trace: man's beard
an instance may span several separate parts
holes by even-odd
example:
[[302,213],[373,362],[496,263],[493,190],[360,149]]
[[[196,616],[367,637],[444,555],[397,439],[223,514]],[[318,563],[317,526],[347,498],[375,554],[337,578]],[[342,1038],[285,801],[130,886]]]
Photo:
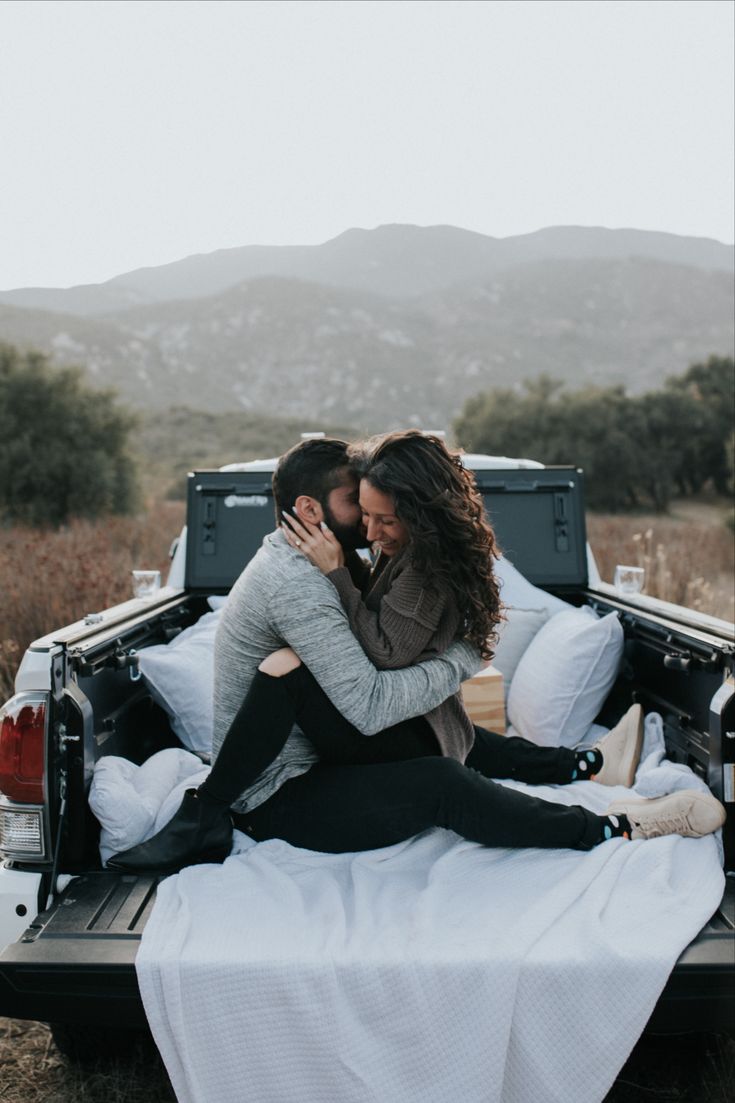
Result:
[[323,503],[322,507],[324,511],[326,523],[342,547],[346,552],[369,547],[362,524],[359,522],[353,526],[344,525],[336,520],[328,505]]

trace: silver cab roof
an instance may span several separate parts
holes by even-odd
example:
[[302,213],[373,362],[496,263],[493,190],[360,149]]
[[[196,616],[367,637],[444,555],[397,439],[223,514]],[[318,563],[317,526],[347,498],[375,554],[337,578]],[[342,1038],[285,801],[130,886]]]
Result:
[[[546,466],[540,462],[524,458],[514,458],[473,453],[465,453],[460,456],[464,466],[472,470],[511,469],[539,469]],[[224,472],[274,472],[279,457],[265,459],[225,465],[218,469]]]

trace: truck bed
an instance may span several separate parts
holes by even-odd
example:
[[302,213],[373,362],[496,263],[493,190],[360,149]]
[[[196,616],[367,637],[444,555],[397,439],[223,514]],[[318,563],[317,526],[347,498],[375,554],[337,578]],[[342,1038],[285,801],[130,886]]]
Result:
[[[82,875],[69,884],[53,907],[38,916],[19,941],[7,947],[0,955],[0,1002],[6,1016],[126,1028],[144,1028],[146,1024],[134,964],[141,936],[155,899],[158,877],[127,875],[105,871]],[[735,924],[735,880],[729,877],[721,905],[697,938],[683,952],[647,1025],[649,1033],[680,1033],[683,1022],[696,1022],[699,1031],[728,1032],[735,1036],[735,984],[732,959]]]

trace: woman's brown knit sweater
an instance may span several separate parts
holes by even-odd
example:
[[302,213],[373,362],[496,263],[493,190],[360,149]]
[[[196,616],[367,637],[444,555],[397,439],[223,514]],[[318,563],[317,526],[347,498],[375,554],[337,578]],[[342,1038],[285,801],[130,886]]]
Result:
[[[425,579],[412,565],[409,549],[404,549],[394,557],[381,557],[368,581],[365,596],[356,587],[347,568],[342,566],[327,576],[335,586],[348,615],[352,630],[369,658],[380,669],[402,668],[443,653],[457,635],[460,627],[460,616],[452,595],[447,591],[427,586]],[[443,755],[464,762],[474,742],[474,730],[459,693],[424,715],[437,739]]]

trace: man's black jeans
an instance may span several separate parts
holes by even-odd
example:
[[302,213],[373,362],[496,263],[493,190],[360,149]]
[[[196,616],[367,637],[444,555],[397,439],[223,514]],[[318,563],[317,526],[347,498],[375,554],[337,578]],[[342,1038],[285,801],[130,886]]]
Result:
[[282,678],[272,678],[259,672],[222,746],[205,788],[214,796],[231,803],[280,751],[295,721],[314,745],[321,760],[306,773],[285,783],[272,797],[251,812],[233,816],[236,826],[258,840],[277,837],[303,848],[335,853],[378,848],[396,843],[433,826],[448,828],[468,839],[490,846],[591,848],[601,838],[601,818],[581,807],[556,804],[495,784],[492,779],[510,778],[531,783],[569,783],[576,758],[570,749],[540,747],[521,738],[509,738],[476,728],[476,741],[464,765],[443,755],[429,726],[422,718],[403,722],[373,736],[362,735],[338,712],[303,665]]

